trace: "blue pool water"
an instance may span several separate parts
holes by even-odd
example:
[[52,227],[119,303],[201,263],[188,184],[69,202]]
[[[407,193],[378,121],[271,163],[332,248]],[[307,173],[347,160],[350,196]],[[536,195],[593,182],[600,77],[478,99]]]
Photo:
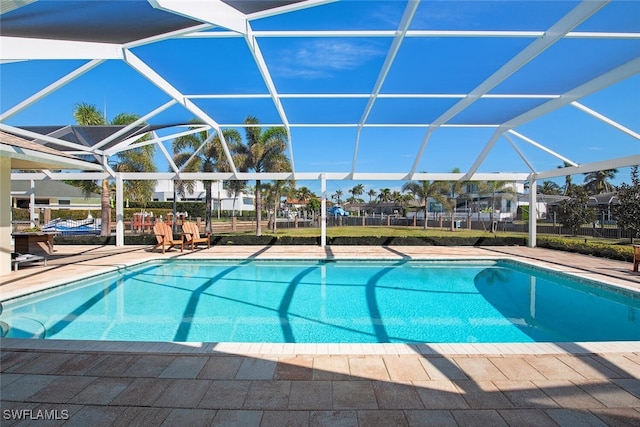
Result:
[[6,336],[55,339],[126,340],[138,341],[379,343],[384,342],[540,342],[640,340],[640,295],[619,295],[607,289],[573,281],[559,275],[507,261],[483,262],[383,261],[237,261],[168,260],[149,263],[6,302],[0,320],[5,324]]

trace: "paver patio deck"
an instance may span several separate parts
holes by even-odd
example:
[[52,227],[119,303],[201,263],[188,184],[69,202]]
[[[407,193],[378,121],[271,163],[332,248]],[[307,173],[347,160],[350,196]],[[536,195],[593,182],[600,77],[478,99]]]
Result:
[[[415,345],[393,344],[245,344],[223,343],[136,343],[2,339],[0,365],[2,425],[39,425],[46,416],[50,425],[177,425],[300,426],[503,425],[570,426],[583,425],[640,425],[640,342],[613,343],[519,344],[433,344]],[[640,275],[631,272],[630,264],[547,250],[516,247],[474,248],[396,247],[272,247],[218,247],[190,252],[171,251],[163,257],[206,258],[302,258],[473,259],[504,257],[517,259],[640,291]],[[163,256],[140,247],[114,247],[60,246],[46,267],[33,265],[0,278],[1,299],[61,283],[80,277]]]

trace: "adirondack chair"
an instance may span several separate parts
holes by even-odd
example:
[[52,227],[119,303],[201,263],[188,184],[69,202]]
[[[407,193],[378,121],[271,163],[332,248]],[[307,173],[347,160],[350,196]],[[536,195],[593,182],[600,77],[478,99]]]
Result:
[[185,221],[182,226],[183,231],[185,239],[185,244],[187,247],[191,244],[191,249],[194,250],[196,244],[200,243],[204,244],[205,242],[208,248],[210,248],[210,239],[211,233],[207,233],[203,236],[201,235],[196,223],[188,221]]
[[184,248],[184,238],[178,239],[174,239],[172,230],[170,224],[162,222],[158,222],[154,225],[153,229],[157,240],[157,244],[153,248],[154,251],[157,248],[161,247],[163,255],[166,249],[170,249],[174,247],[180,246],[181,253]]
[[640,263],[640,245],[635,245],[633,246],[634,250],[633,267],[633,272],[638,272]]

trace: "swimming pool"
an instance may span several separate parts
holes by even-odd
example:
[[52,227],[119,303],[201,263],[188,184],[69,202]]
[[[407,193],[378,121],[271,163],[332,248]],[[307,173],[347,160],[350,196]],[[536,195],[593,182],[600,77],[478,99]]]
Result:
[[637,294],[622,295],[604,287],[510,261],[443,262],[439,261],[265,261],[164,260],[151,262],[4,302],[0,319],[6,326],[6,336],[54,339],[154,341],[330,343],[543,342],[640,340],[640,298]]

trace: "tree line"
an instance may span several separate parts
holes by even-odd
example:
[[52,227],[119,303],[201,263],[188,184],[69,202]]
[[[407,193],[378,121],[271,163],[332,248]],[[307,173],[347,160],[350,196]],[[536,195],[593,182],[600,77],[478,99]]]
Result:
[[[496,199],[500,197],[513,198],[516,190],[504,181],[468,182],[410,181],[405,183],[400,191],[384,188],[367,190],[368,203],[395,203],[402,207],[413,201],[420,203],[428,218],[430,199],[438,202],[450,213],[452,228],[458,199],[468,197],[468,184],[472,185],[478,197],[483,196],[489,199],[488,209],[492,222]],[[222,130],[222,134],[230,155],[239,172],[291,172],[291,163],[286,154],[288,135],[285,127],[271,127],[263,130],[256,117],[248,116],[244,121],[244,137],[235,129]],[[565,176],[565,186],[561,187],[553,181],[545,181],[537,187],[540,194],[568,196],[567,200],[560,202],[557,209],[561,222],[572,228],[595,220],[593,211],[586,207],[589,195],[617,190],[610,182],[618,171],[612,169],[585,174],[584,185],[573,184],[571,175]],[[231,168],[219,134],[209,129],[176,138],[171,145],[174,164],[183,172],[230,172]],[[320,199],[307,187],[296,188],[295,181],[278,181],[266,183],[256,180],[254,189],[256,214],[256,235],[262,235],[261,221],[264,202],[271,213],[268,225],[275,230],[275,214],[279,208],[282,197],[295,198],[310,212],[320,211]],[[144,144],[148,137],[142,137],[135,143],[135,147],[120,151],[109,158],[109,166],[116,172],[155,172],[155,144]],[[620,204],[616,211],[620,226],[640,233],[639,216],[640,186],[637,165],[632,171],[632,185],[623,184],[617,189]],[[138,115],[123,112],[108,122],[96,106],[80,102],[74,108],[74,118],[79,125],[128,125],[140,119]],[[86,195],[96,192],[101,193],[102,235],[110,234],[110,213],[113,182],[105,178],[100,185],[92,181],[81,181],[72,183],[81,187]],[[124,198],[143,203],[152,201],[155,182],[147,180],[127,180],[124,184]],[[330,198],[336,203],[364,203],[364,184],[357,184],[348,190],[350,197],[344,198],[344,192],[338,188]],[[212,214],[212,180],[203,180],[205,191],[205,229],[211,232]],[[246,181],[232,180],[225,183],[227,189],[234,198],[249,187]],[[176,190],[182,197],[195,187],[195,181],[175,181]],[[196,118],[188,122],[192,131],[203,124]],[[567,162],[558,168],[571,166]],[[456,167],[451,173],[460,173]]]

